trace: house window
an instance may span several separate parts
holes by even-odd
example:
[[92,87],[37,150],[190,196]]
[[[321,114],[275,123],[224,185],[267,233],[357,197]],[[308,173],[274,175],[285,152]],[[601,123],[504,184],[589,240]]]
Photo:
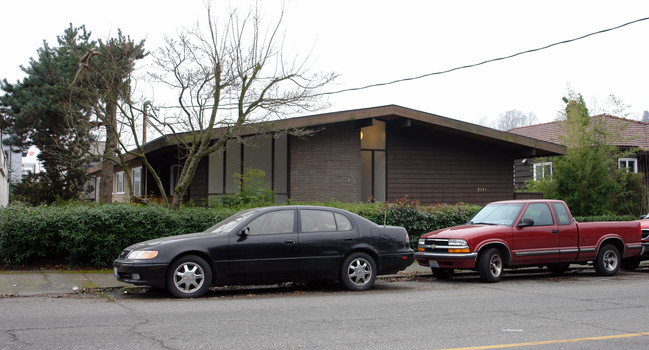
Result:
[[142,170],[141,166],[136,168],[132,169],[132,179],[133,195],[137,197],[137,196],[141,196],[141,174]]
[[121,172],[116,173],[115,180],[115,193],[118,194],[123,194],[124,192],[124,173],[123,171]]
[[361,197],[362,201],[370,200],[382,202],[387,200],[387,188],[386,190],[387,176],[386,127],[384,122],[379,121],[375,121],[373,125],[361,128]]
[[550,179],[552,175],[552,163],[550,162],[543,162],[541,163],[535,163],[534,166],[534,181],[541,180],[546,178]]
[[99,190],[100,187],[101,177],[97,177],[96,179],[95,196],[95,201],[98,202],[100,201]]
[[179,175],[179,169],[180,171],[179,165],[175,164],[177,165],[172,165],[170,169],[170,193],[172,193],[173,194],[175,186],[176,186]]
[[629,172],[637,173],[638,172],[637,167],[637,159],[635,158],[619,158],[618,161],[618,168],[623,169],[621,168],[626,168],[626,171]]

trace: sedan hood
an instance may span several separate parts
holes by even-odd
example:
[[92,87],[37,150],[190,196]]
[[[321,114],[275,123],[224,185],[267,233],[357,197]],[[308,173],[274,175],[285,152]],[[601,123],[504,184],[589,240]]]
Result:
[[213,234],[210,232],[202,232],[200,233],[195,233],[179,235],[164,237],[150,240],[137,243],[128,247],[127,250],[140,250],[145,249],[167,243],[180,241],[181,240],[185,240],[206,237]]
[[451,227],[430,232],[421,236],[421,238],[451,238],[466,239],[498,232],[502,232],[503,228],[512,229],[507,226],[476,224],[470,225],[464,225]]

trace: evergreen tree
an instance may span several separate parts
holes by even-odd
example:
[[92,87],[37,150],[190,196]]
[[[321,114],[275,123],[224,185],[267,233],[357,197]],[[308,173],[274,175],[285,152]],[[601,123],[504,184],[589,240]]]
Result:
[[58,47],[52,47],[45,41],[42,48],[38,49],[36,59],[31,58],[28,66],[21,67],[26,76],[23,80],[12,84],[5,79],[0,84],[0,88],[5,92],[0,98],[0,113],[3,126],[13,136],[10,141],[14,145],[26,147],[34,144],[40,151],[39,158],[47,172],[41,178],[41,183],[48,187],[52,194],[52,198],[69,199],[78,197],[85,181],[85,170],[83,166],[88,162],[88,150],[92,139],[89,132],[89,118],[91,111],[78,102],[86,92],[71,84],[81,55],[97,43],[90,40],[90,34],[83,26],[75,28],[71,25],[62,36],[57,37]]
[[642,206],[642,191],[636,191],[640,186],[641,179],[638,175],[617,167],[617,159],[625,154],[619,151],[612,140],[619,139],[619,134],[627,125],[613,125],[602,117],[591,118],[582,96],[571,92],[564,100],[566,104],[564,115],[565,119],[560,122],[563,130],[561,135],[562,143],[568,148],[565,155],[552,158],[552,178],[528,182],[528,191],[543,192],[546,198],[562,199],[568,204],[574,215],[600,215],[609,213],[628,214],[637,214]]

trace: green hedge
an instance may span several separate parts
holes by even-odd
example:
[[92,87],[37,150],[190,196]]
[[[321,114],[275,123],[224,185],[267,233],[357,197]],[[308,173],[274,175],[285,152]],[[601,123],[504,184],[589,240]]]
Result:
[[[0,259],[3,263],[13,265],[27,265],[42,264],[99,267],[108,267],[124,247],[138,242],[159,237],[202,231],[219,221],[235,213],[238,209],[219,208],[184,208],[174,211],[155,205],[142,206],[121,204],[103,205],[72,204],[31,207],[26,205],[14,204],[0,210]],[[480,207],[462,204],[452,205],[420,206],[415,203],[407,202],[372,204],[352,204],[331,202],[322,204],[354,212],[376,223],[406,227],[410,236],[411,244],[414,248],[421,234],[440,228],[452,226],[466,222]]]
[[175,212],[159,206],[114,205],[86,205],[42,206],[11,205],[0,211],[0,257],[4,262],[12,265],[33,264],[62,264],[101,267],[109,266],[123,248],[136,242],[160,237],[201,231],[235,212],[231,210],[218,210],[203,208],[184,208]]
[[598,216],[575,216],[575,220],[579,222],[587,222],[618,221],[630,221],[639,219],[631,215],[602,215]]

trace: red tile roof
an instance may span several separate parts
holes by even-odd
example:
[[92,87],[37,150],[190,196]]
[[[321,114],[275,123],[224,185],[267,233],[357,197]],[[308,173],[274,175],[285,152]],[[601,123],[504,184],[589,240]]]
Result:
[[[649,123],[621,118],[608,115],[599,115],[592,118],[604,118],[606,123],[610,127],[612,132],[616,129],[620,130],[618,139],[611,143],[621,147],[637,147],[643,150],[649,150]],[[541,140],[554,143],[564,144],[561,136],[563,132],[560,120],[553,122],[522,127],[511,129],[508,132]]]

